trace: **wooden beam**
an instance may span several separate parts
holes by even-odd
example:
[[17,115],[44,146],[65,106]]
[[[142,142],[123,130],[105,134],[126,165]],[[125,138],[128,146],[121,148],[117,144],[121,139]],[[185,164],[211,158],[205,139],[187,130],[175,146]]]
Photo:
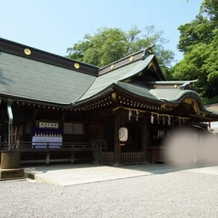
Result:
[[141,137],[142,143],[142,151],[146,152],[145,153],[145,160],[148,161],[148,136],[147,138],[148,134],[148,128],[147,117],[148,116],[144,115],[142,125],[142,133],[141,135],[142,139]]

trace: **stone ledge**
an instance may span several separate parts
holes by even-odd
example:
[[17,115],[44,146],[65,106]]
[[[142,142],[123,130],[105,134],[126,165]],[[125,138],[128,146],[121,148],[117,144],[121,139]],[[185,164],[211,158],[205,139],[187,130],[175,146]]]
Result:
[[11,179],[15,179],[15,178],[17,179],[24,178],[24,169],[0,169],[0,180]]

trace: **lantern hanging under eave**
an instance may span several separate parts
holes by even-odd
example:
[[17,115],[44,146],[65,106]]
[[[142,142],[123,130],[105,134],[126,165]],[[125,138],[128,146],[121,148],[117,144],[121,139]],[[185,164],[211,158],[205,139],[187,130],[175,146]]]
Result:
[[126,142],[128,139],[128,129],[126,127],[122,127],[120,128],[119,129],[119,133],[118,131],[119,135],[119,140],[122,142]]

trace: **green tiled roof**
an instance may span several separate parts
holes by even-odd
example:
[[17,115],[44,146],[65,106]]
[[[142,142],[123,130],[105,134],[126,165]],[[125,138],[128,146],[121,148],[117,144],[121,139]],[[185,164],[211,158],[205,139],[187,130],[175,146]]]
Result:
[[44,63],[14,55],[2,52],[0,52],[0,94],[13,97],[17,97],[35,101],[39,101],[52,103],[59,104],[69,104],[76,101],[88,88],[92,84],[95,79],[95,76],[78,72],[76,71],[63,68]]
[[154,95],[150,93],[149,89],[145,88],[147,87],[143,87],[136,85],[134,85],[130,83],[120,82],[118,82],[117,85],[118,86],[127,91],[134,94],[135,95],[139,96],[145,99],[159,101],[159,99]]
[[188,80],[184,81],[177,81],[171,80],[173,81],[150,81],[147,83],[152,84],[156,85],[154,84],[161,85],[169,85],[178,84],[183,85],[183,84],[196,82],[198,80],[194,80],[186,81]]
[[153,95],[158,99],[160,100],[164,100],[175,103],[181,99],[184,96],[188,95],[198,97],[200,98],[198,94],[195,92],[191,90],[172,89],[151,89],[150,92]]
[[141,59],[130,64],[124,66],[120,68],[114,70],[108,73],[101,75],[98,77],[96,79],[84,95],[80,98],[78,102],[88,99],[97,94],[108,87],[109,86],[113,84],[131,77],[137,74],[147,67],[148,65],[152,60],[154,56],[153,54],[151,55],[149,55],[145,60],[141,60]]
[[146,99],[157,101],[167,101],[173,103],[177,103],[187,96],[192,96],[196,98],[200,98],[200,96],[195,92],[191,90],[171,89],[149,89],[145,87],[140,86],[129,83],[122,82],[118,82],[117,85],[122,88],[126,90],[128,92]]
[[[136,95],[146,100],[160,102],[164,103],[166,101],[173,104],[179,104],[184,98],[188,97],[192,97],[192,98],[197,100],[202,111],[209,113],[211,113],[211,111],[207,110],[203,105],[199,95],[194,91],[190,90],[172,89],[149,89],[145,87],[140,86],[129,83],[122,82],[118,82],[116,86],[120,87],[124,90],[130,94]],[[214,110],[213,112],[214,114],[218,114],[218,113],[214,113]]]
[[[150,53],[142,59],[139,51],[138,57],[132,62],[124,62],[128,59],[124,58],[122,64],[119,60],[115,65],[115,69],[111,69],[109,65],[105,71],[96,67],[83,65],[83,69],[78,70],[71,67],[71,60],[67,61],[60,57],[34,50],[36,54],[30,58],[23,56],[19,53],[22,46],[8,42],[5,45],[3,40],[4,49],[1,49],[0,56],[0,93],[1,97],[37,102],[48,104],[53,104],[68,105],[72,104],[79,105],[94,99],[106,92],[111,92],[118,89],[133,96],[138,96],[146,101],[150,101],[162,103],[166,101],[173,104],[179,104],[184,98],[189,97],[196,99],[203,112],[205,109],[198,94],[194,91],[186,89],[188,84],[196,81],[154,81],[148,82],[144,81],[139,85],[125,82],[144,70],[152,62],[157,65],[158,71],[161,75],[159,79],[164,80],[163,76],[154,55]],[[175,84],[180,84],[183,89],[175,88],[170,89],[168,85]],[[160,85],[159,88],[153,89],[155,84]],[[140,80],[133,80],[135,83]],[[163,84],[164,88],[160,88]]]

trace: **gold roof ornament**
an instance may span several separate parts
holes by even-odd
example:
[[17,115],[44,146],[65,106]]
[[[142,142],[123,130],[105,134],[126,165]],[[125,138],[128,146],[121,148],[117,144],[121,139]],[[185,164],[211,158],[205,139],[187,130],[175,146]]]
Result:
[[132,62],[134,60],[134,56],[132,56],[128,59]]
[[110,68],[113,69],[115,68],[114,64],[112,64]]
[[76,69],[79,69],[80,67],[79,63],[75,63],[74,66]]
[[31,56],[31,50],[27,48],[25,48],[24,51],[25,54],[29,56],[30,54]]

